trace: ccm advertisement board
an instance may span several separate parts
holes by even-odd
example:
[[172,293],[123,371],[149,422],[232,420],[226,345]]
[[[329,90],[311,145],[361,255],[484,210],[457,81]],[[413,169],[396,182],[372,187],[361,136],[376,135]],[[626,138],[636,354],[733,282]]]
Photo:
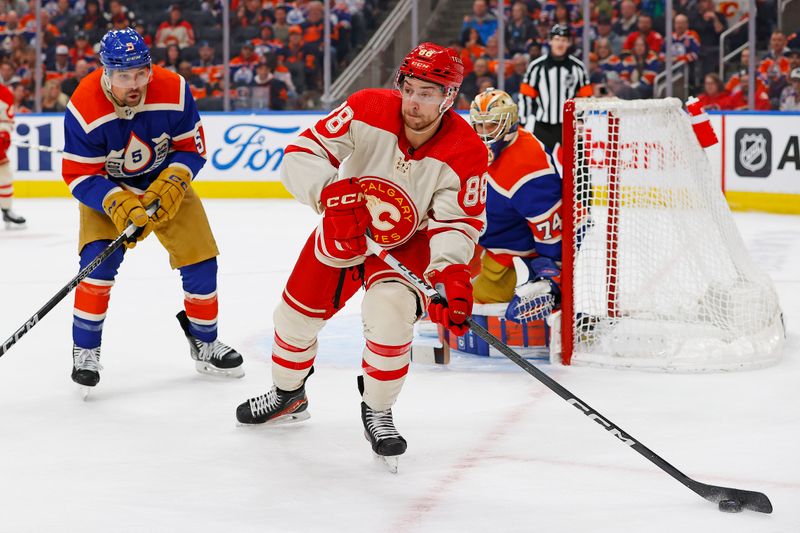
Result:
[[[800,113],[756,113],[729,112],[712,114],[712,123],[722,142],[707,152],[714,168],[715,179],[719,179],[733,208],[779,212],[800,213],[800,130],[796,127],[800,122]],[[311,126],[324,115],[318,112],[281,113],[206,113],[202,115],[209,160],[194,184],[202,196],[210,197],[247,198],[289,197],[288,193],[279,182],[279,167],[287,144],[306,128]],[[63,114],[17,115],[13,140],[16,145],[8,152],[15,172],[15,193],[20,197],[68,196],[68,191],[60,177],[61,159],[60,154],[19,146],[24,143],[58,149],[63,147]]]

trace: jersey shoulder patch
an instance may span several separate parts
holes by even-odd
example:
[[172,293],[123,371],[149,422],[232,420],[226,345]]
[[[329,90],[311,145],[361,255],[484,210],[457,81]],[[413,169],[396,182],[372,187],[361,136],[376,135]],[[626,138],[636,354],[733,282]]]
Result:
[[519,128],[516,140],[502,151],[499,158],[494,161],[489,168],[489,173],[493,184],[497,190],[505,195],[510,195],[526,182],[540,176],[558,173],[543,145],[535,136],[526,130]]

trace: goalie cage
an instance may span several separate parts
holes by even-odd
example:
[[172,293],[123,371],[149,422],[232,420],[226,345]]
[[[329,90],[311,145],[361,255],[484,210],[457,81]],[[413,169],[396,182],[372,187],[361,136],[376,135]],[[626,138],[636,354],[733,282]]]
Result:
[[648,370],[686,372],[745,369],[770,365],[780,358],[785,333],[777,295],[770,279],[751,262],[707,157],[678,98],[661,100],[574,99],[567,102],[564,109],[563,244],[561,355],[562,363]]

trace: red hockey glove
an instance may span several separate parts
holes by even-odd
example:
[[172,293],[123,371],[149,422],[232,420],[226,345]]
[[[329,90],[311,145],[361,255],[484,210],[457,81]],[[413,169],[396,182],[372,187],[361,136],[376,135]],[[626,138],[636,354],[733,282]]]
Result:
[[440,324],[448,329],[457,336],[461,336],[469,329],[465,322],[467,318],[471,316],[473,304],[473,288],[471,282],[471,278],[468,266],[461,264],[453,264],[440,271],[432,271],[427,277],[432,285],[441,292],[439,285],[443,285],[446,301],[439,299],[432,299],[427,308],[431,321]]
[[366,199],[356,177],[332,183],[322,190],[320,201],[324,210],[323,215],[323,232],[326,248],[332,253],[348,258],[360,255],[366,255],[367,251],[365,234],[371,221],[371,215],[366,205]]
[[11,144],[11,140],[10,133],[6,131],[0,131],[0,161],[4,161],[7,157],[7,152]]

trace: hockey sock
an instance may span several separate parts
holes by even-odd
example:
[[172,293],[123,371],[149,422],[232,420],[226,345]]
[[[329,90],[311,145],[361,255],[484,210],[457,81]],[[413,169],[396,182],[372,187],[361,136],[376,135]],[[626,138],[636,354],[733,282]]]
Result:
[[11,164],[7,162],[0,165],[0,208],[5,209],[9,209],[12,207],[13,187],[11,168]]
[[184,306],[189,323],[189,330],[192,335],[203,342],[214,342],[217,338],[217,323],[218,311],[217,288],[217,262],[215,257],[207,260],[180,268],[184,293]]
[[[103,325],[109,303],[110,293],[116,274],[124,256],[124,248],[120,248],[111,255],[77,286],[73,314],[73,341],[75,345],[84,348],[97,348],[101,343]],[[88,243],[82,250],[80,256],[80,268],[82,269],[92,261],[111,241],[101,240]]]

